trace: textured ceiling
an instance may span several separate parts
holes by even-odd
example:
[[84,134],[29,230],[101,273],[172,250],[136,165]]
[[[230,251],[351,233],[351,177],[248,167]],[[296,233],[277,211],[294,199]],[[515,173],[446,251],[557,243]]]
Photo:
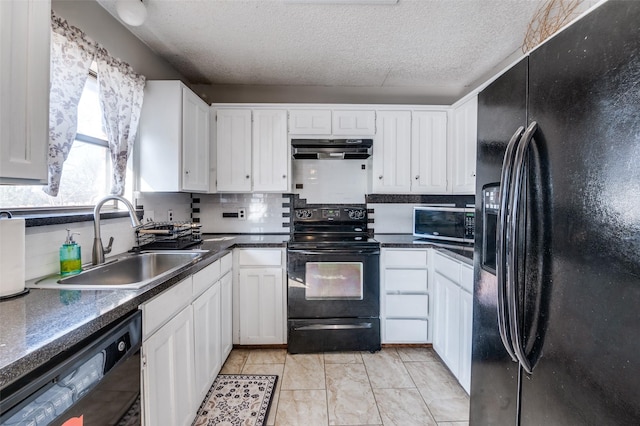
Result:
[[[144,0],[149,15],[142,27],[129,27],[132,32],[175,67],[193,84],[340,86],[359,87],[416,87],[429,91],[458,93],[519,50],[529,22],[540,4],[541,0],[401,0],[395,5],[292,4],[282,0]],[[115,16],[115,0],[97,0],[101,5]]]

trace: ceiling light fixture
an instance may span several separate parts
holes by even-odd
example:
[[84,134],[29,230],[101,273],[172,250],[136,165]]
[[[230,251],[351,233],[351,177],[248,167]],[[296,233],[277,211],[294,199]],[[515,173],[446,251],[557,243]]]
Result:
[[147,10],[142,0],[117,0],[116,5],[116,10],[120,18],[127,24],[131,26],[140,26],[145,20],[147,16]]

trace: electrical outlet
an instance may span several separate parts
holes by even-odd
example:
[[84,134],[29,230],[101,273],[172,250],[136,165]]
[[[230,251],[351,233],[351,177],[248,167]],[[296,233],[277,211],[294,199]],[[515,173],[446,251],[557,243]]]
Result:
[[167,212],[167,216],[169,222],[173,221],[173,212],[170,208]]
[[238,219],[241,220],[246,220],[246,209],[244,208],[238,208]]

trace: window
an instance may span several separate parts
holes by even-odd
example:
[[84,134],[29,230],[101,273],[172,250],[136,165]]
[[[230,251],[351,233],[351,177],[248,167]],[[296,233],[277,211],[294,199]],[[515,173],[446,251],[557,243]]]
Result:
[[98,99],[98,90],[96,74],[92,71],[87,79],[78,108],[78,128],[77,135],[64,166],[60,184],[60,190],[57,197],[52,197],[43,192],[40,186],[0,186],[0,209],[15,209],[75,207],[93,206],[98,200],[109,193],[111,182],[111,164],[106,136],[102,127],[101,112]]

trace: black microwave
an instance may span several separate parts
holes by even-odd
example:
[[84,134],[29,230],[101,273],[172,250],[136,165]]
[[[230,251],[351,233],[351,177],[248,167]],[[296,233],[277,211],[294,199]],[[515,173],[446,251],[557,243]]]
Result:
[[413,212],[413,235],[417,237],[436,240],[444,241],[468,243],[473,243],[474,239],[474,208],[446,207],[414,207]]

